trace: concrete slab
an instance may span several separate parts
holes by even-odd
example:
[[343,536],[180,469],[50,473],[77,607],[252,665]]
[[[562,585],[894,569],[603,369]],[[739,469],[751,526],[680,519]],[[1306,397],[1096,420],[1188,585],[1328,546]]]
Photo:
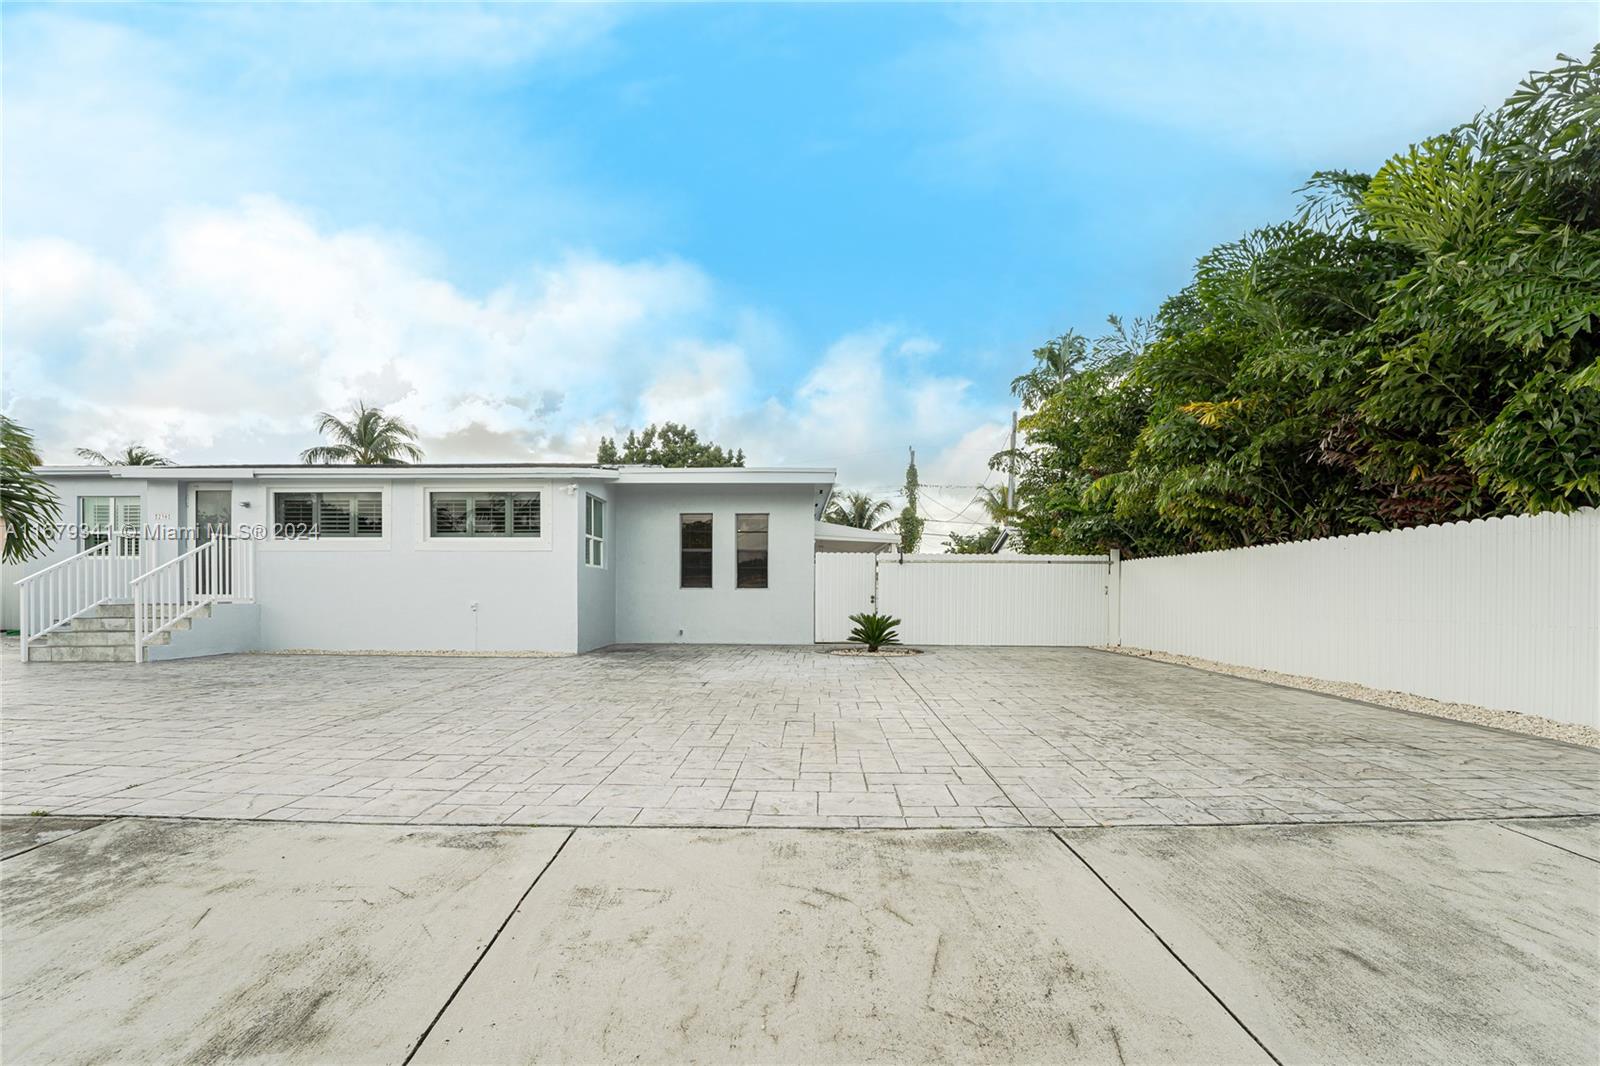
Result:
[[579,830],[516,914],[420,1049],[415,1062],[489,1063],[549,1061],[854,1062],[1036,1061],[1267,1062],[1259,1047],[1059,841],[1043,831],[899,831],[838,833],[779,830]]
[[0,860],[11,857],[104,823],[107,819],[97,818],[74,818],[43,816],[16,816],[12,817],[0,817]]
[[1587,860],[1485,822],[1430,825],[1064,830],[1060,833],[1283,1062],[1523,1062],[1591,1064],[1600,1060],[1600,1014],[1594,1005],[1600,970],[1600,868]]
[[1509,820],[1496,823],[1518,832],[1593,860],[1600,863],[1600,817],[1579,817],[1575,818]]
[[567,834],[562,830],[435,829],[126,819],[10,859],[3,865],[0,993],[6,1003],[0,1055],[10,1064],[267,1060],[278,1062],[400,1062]]

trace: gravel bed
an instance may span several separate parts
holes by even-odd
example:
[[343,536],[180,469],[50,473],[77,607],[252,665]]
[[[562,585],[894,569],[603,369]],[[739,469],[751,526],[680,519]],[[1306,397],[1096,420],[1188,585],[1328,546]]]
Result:
[[1418,713],[1477,724],[1528,735],[1600,749],[1600,729],[1580,724],[1563,722],[1541,716],[1436,700],[1407,693],[1375,689],[1353,683],[1337,682],[1229,664],[1188,656],[1121,646],[1101,646],[1099,650],[1193,667],[1217,673],[1267,682]]

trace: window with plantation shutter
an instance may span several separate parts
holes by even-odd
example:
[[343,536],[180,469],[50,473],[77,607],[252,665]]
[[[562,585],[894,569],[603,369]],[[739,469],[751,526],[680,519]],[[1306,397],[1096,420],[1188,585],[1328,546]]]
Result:
[[85,496],[79,498],[79,530],[81,550],[93,548],[105,543],[116,533],[119,541],[117,555],[139,555],[142,536],[142,511],[140,498],[136,496]]
[[433,538],[537,538],[541,536],[542,495],[538,492],[438,492],[428,492],[428,537]]
[[383,534],[383,500],[380,492],[333,493],[329,492],[274,492],[275,538],[301,540],[367,538],[380,538]]
[[539,537],[541,530],[541,495],[537,493],[522,493],[511,495],[512,513],[512,531],[513,535]]

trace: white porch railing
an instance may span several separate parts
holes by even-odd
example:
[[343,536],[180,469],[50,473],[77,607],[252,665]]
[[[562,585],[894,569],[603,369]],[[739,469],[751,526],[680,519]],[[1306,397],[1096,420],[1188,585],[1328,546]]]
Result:
[[28,661],[31,643],[103,603],[129,600],[132,583],[140,573],[143,552],[149,545],[132,536],[114,534],[102,543],[18,580],[20,608],[19,634],[22,661]]
[[140,575],[131,582],[134,624],[134,662],[146,661],[146,650],[154,638],[175,628],[178,623],[193,616],[209,605],[221,602],[251,602],[254,598],[254,539],[234,536],[216,536],[204,543]]

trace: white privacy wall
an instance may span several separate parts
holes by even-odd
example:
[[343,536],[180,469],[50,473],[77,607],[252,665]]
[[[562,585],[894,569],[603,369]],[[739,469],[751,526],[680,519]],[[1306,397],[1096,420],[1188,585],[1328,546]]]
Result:
[[1121,567],[1121,644],[1507,710],[1600,726],[1600,512],[1592,509],[1569,515],[1518,516],[1243,549],[1124,562]]
[[899,634],[905,643],[938,645],[1041,646],[1099,645],[1108,642],[1108,559],[1103,556],[970,556],[948,555],[875,555],[878,611],[901,619]]

